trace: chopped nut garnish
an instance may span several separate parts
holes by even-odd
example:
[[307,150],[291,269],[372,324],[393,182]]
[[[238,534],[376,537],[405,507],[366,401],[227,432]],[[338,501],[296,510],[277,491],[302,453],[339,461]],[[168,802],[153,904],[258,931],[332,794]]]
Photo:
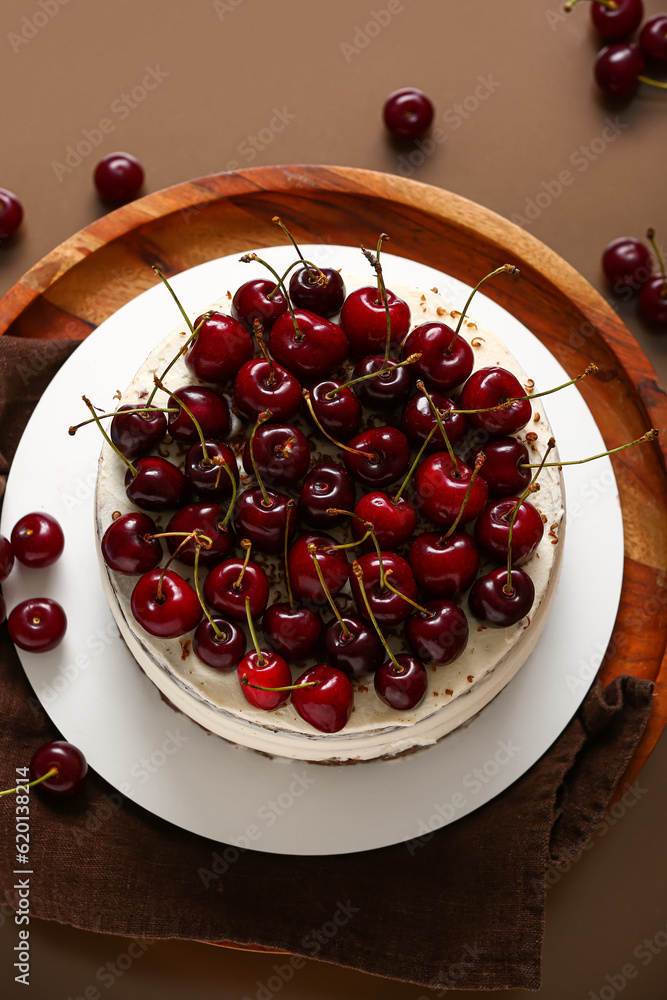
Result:
[[190,649],[191,639],[185,640],[179,640],[179,643],[181,646],[182,651],[181,656],[181,660],[185,661],[190,654]]
[[437,287],[434,287],[430,289],[433,293],[438,294],[438,290]]
[[120,400],[122,398],[122,394],[119,388],[114,394],[112,398]]
[[535,385],[535,384],[534,380],[530,379],[525,383],[524,387],[526,391],[527,394],[531,394],[534,389]]
[[442,307],[437,307],[436,312],[438,316],[442,316],[446,314],[446,310]]
[[115,521],[119,518],[121,517],[121,511],[114,511],[112,514],[112,520]]
[[539,412],[536,412],[534,415],[533,420],[535,423],[539,422],[541,418]]
[[445,690],[445,694],[450,696],[453,695],[453,690],[449,688],[448,688]]
[[471,343],[472,347],[479,348],[484,341],[484,338],[483,338],[479,336],[472,338]]
[[467,678],[468,683],[472,683],[474,679],[474,675],[468,675]]

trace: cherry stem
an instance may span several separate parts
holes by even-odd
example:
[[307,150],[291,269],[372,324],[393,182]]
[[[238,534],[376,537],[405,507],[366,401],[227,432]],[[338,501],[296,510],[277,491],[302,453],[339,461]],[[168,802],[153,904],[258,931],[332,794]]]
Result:
[[[652,428],[639,438],[630,442],[596,455],[581,459],[568,461],[562,461],[550,463],[545,462],[540,463],[540,467],[555,467],[559,468],[565,465],[570,465],[583,464],[613,454],[642,443],[655,440],[659,434],[659,430]],[[539,467],[535,464],[522,463],[520,468],[534,468]]]
[[655,231],[652,227],[647,230],[646,235],[655,253],[659,266],[663,281],[663,286],[661,292],[661,297],[665,297],[667,294],[667,274],[665,268],[664,260],[656,240],[655,237]]
[[133,476],[137,475],[138,471],[132,463],[119,449],[113,442],[101,424],[100,419],[91,401],[84,395],[82,399],[91,412],[92,417],[107,443],[132,472]]
[[509,273],[516,276],[520,273],[518,268],[513,265],[505,264],[491,272],[481,279],[478,283],[472,290],[466,302],[463,310],[459,318],[457,326],[454,332],[454,335],[445,353],[450,354],[454,347],[469,306],[474,296],[482,284],[492,277],[502,273]]
[[224,640],[225,634],[215,623],[201,591],[199,580],[199,560],[201,547],[198,543],[196,547],[194,563],[194,581],[196,593],[203,611],[214,631],[215,635],[218,640]]
[[[512,561],[512,548],[514,524],[520,508],[523,502],[523,496],[516,505],[512,509],[512,515],[509,528],[508,543],[507,577],[507,581],[503,588],[503,593],[510,598],[514,593],[511,579]],[[540,488],[538,484],[531,484],[525,493],[531,493]]]
[[368,527],[365,533],[360,539],[346,543],[326,546],[322,548],[322,552],[327,552],[339,550],[345,550],[356,547],[363,544],[373,533],[373,527],[371,522],[364,521],[363,523]]
[[[143,407],[119,411],[119,410],[108,413],[98,414],[98,418],[102,419],[121,415],[139,413],[144,415],[159,412],[169,413],[178,412],[175,408],[160,408],[143,406]],[[70,426],[68,432],[70,436],[74,436],[80,428],[94,422],[94,418],[90,418],[75,425]]]
[[156,265],[152,265],[152,268],[167,288],[178,307],[191,333],[194,334],[194,328],[190,319],[184,309],[179,299],[172,288],[170,284],[160,270]]
[[364,456],[372,461],[377,458],[377,454],[367,452],[352,448],[334,439],[324,428],[317,417],[314,410],[310,394],[308,390],[304,388],[302,393],[314,422],[323,435],[328,438],[331,442],[342,450],[346,451],[352,454]]
[[257,418],[249,439],[249,451],[252,467],[263,497],[263,507],[272,507],[273,505],[263,484],[256,462],[254,455],[254,439],[257,429],[272,416],[272,411],[268,410],[260,413]]
[[191,540],[198,544],[203,537],[210,544],[204,547],[210,548],[212,542],[208,536],[204,536],[200,529],[197,528],[190,532],[183,532],[165,533],[159,536],[157,535],[152,537],[166,537],[169,535],[180,537],[183,539],[168,559],[161,571],[158,583],[157,592],[157,599],[160,604],[164,599],[162,589],[165,573],[182,548]]
[[283,292],[292,320],[297,341],[301,342],[304,337],[303,333],[299,329],[290,298],[282,277],[276,272],[274,268],[256,254],[252,253],[241,257],[240,260],[245,263],[256,261],[268,269]]
[[289,538],[290,514],[295,505],[295,501],[291,498],[286,505],[287,511],[284,536],[284,572],[289,601],[290,607],[293,611],[294,606],[293,591],[292,593],[288,562],[288,548]]
[[269,367],[269,376],[266,381],[268,385],[274,385],[276,381],[275,371],[273,359],[270,356],[264,340],[263,327],[259,319],[255,318],[253,331],[261,352]]
[[529,496],[536,492],[541,488],[539,483],[531,482],[524,492],[520,496],[517,501],[501,518],[507,523],[512,519],[513,519],[515,510],[520,507]]
[[[319,276],[315,282],[310,283],[322,286],[328,285],[328,278],[320,269],[317,265],[302,258],[295,261],[286,268],[281,277],[282,284],[284,284],[286,277],[294,268],[299,266],[303,262],[307,267],[319,272]],[[272,300],[276,292],[280,286],[276,285],[272,291],[266,296]]]
[[277,215],[271,220],[275,223],[283,230],[293,245],[300,259],[305,266],[311,279],[311,284],[317,284],[325,288],[328,283],[328,279],[322,270],[315,265],[305,260],[295,239],[287,227]]
[[178,404],[178,405],[190,418],[194,426],[199,437],[202,449],[202,463],[209,467],[211,461],[206,446],[205,438],[200,424],[192,411],[183,400],[178,397],[169,389],[164,384],[158,376],[154,375],[155,386],[165,393]]
[[429,432],[409,469],[407,474],[398,490],[394,496],[392,501],[395,506],[420,462],[422,456],[430,441],[438,427],[435,425]]
[[308,544],[308,550],[311,556],[320,584],[333,612],[339,623],[344,635],[347,639],[351,636],[351,632],[345,623],[336,605],[327,585],[317,558],[317,546],[313,543]]
[[354,561],[352,568],[353,572],[359,583],[362,598],[368,614],[384,648],[395,667],[400,671],[400,667],[381,630],[370,605],[363,581],[363,571],[358,561]]
[[446,539],[451,536],[458,526],[470,497],[474,482],[485,461],[485,455],[481,453],[476,457],[474,466],[462,504],[455,520],[447,532],[443,537]]
[[380,263],[380,256],[383,242],[389,239],[388,234],[382,233],[378,240],[376,254],[374,255],[362,246],[362,252],[376,272],[377,277],[378,293],[379,302],[384,305],[386,317],[386,323],[387,329],[384,361],[385,367],[389,357],[391,342],[391,319],[387,294],[384,282],[382,267]]
[[403,361],[392,363],[391,367],[386,356],[381,367],[375,371],[351,380],[329,391],[324,397],[330,401],[339,391],[361,382],[378,377],[393,371],[394,369],[406,366],[414,363],[422,357],[421,353],[416,353],[411,355]]
[[532,486],[537,480],[545,464],[548,457],[551,452],[555,447],[555,441],[552,436],[548,441],[546,450],[541,462],[536,472],[531,481]]
[[219,466],[215,484],[215,488],[218,487],[222,469],[226,472],[230,479],[232,491],[232,497],[226,513],[221,525],[222,529],[226,528],[233,511],[237,497],[237,489],[236,480],[232,472],[224,461],[218,456],[212,461]]
[[439,412],[433,400],[422,381],[417,381],[416,385],[419,390],[424,394],[428,401],[434,414],[443,437],[445,441],[446,447],[452,461],[455,471],[454,475],[458,478],[460,474],[458,463]]
[[[188,337],[180,349],[167,365],[161,374],[159,379],[164,380],[168,373],[178,360],[187,350],[190,344],[203,325],[214,314],[212,309],[203,314],[200,321],[193,332]],[[154,385],[146,404],[150,405],[157,391],[158,386]]]
[[252,542],[248,539],[242,539],[240,545],[245,551],[244,561],[237,579],[232,585],[232,590],[237,592],[240,591],[243,579],[250,557],[252,546]]
[[[607,9],[613,11],[618,9],[618,3],[613,0],[590,0],[590,2],[596,2],[603,6]],[[579,0],[567,0],[563,8],[564,11],[569,13]]]
[[58,775],[58,769],[54,766],[49,769],[44,775],[27,783],[21,784],[14,788],[6,790],[0,791],[0,796],[10,795],[26,788],[34,787],[49,778]]
[[267,663],[267,659],[264,655],[260,647],[250,610],[250,598],[246,595],[245,602],[245,608],[248,626],[257,655],[259,665],[263,666]]
[[400,597],[409,604],[429,618],[435,617],[435,612],[428,611],[428,610],[395,588],[389,583],[387,578],[395,572],[391,569],[388,569],[385,574],[385,584],[388,589]]
[[642,83],[662,89],[667,89],[667,82],[655,80],[655,79],[647,77],[643,75],[638,75],[637,80]]
[[517,402],[528,400],[533,400],[547,395],[552,394],[581,381],[598,370],[598,366],[592,362],[583,373],[561,385],[550,389],[539,392],[516,397],[509,398],[500,403],[490,407],[466,410],[456,409],[452,410],[451,413],[464,414],[480,413],[503,410]]
[[304,688],[319,686],[319,681],[314,681],[304,682],[297,684],[273,687],[267,687],[254,684],[249,681],[245,673],[240,679],[241,684],[256,690],[271,692],[278,692],[298,690]]
[[195,535],[198,543],[206,543],[202,546],[208,550],[212,547],[212,539],[201,532],[201,529],[196,529],[188,532],[182,531],[173,531],[150,534],[144,537],[151,539],[157,539],[171,537],[179,537],[187,540]]

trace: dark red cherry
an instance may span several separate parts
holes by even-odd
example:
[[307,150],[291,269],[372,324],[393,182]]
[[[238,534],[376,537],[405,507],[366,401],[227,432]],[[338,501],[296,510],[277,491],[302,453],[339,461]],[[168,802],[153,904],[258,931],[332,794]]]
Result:
[[343,614],[342,618],[347,630],[346,634],[337,618],[333,618],[325,627],[323,635],[324,648],[331,665],[339,669],[352,678],[357,679],[378,669],[383,660],[384,652],[374,628],[358,618]]
[[[356,290],[348,295],[342,307],[340,322],[347,338],[352,356],[358,358],[384,351],[387,337],[387,324],[385,304],[380,300],[377,286],[368,285]],[[388,289],[386,291],[391,323],[391,346],[398,346],[408,332],[410,323],[410,309],[405,301]]]
[[[163,571],[157,568],[146,573],[137,581],[131,596],[131,608],[134,618],[149,634],[162,638],[174,638],[189,632],[197,626],[202,616],[202,609],[194,588],[175,572],[169,569]],[[159,589],[161,576],[162,583]]]
[[656,14],[647,20],[643,26],[639,38],[640,48],[645,58],[661,64],[667,63],[667,14]]
[[[395,550],[411,538],[417,525],[417,515],[415,509],[403,496],[396,501],[386,493],[377,491],[365,494],[355,506],[354,511],[360,518],[371,524],[377,541],[382,549]],[[367,530],[361,522],[355,518],[351,520],[353,534],[356,539],[361,539]]]
[[120,203],[132,200],[137,196],[144,182],[144,171],[138,160],[130,154],[123,152],[116,152],[109,154],[99,161],[94,172],[94,182],[98,192],[103,199],[112,202]]
[[44,568],[54,563],[62,553],[64,546],[64,537],[61,526],[55,518],[44,512],[34,512],[23,516],[15,525],[11,534],[11,548],[14,555],[21,563],[30,568]]
[[383,426],[368,429],[351,439],[348,444],[357,454],[345,451],[343,456],[346,467],[355,478],[366,486],[380,488],[387,486],[404,476],[407,471],[410,460],[410,451],[408,442],[404,434],[395,427]]
[[598,53],[595,63],[595,79],[602,91],[610,97],[616,99],[621,99],[629,97],[635,92],[638,86],[638,76],[644,72],[645,64],[640,48],[635,43],[620,43],[606,46]]
[[426,692],[428,684],[426,671],[422,663],[414,657],[409,655],[398,655],[395,663],[391,660],[387,660],[376,673],[374,679],[374,686],[377,695],[387,706],[398,711],[408,711],[416,707],[422,700]]
[[651,323],[662,326],[667,325],[667,281],[660,275],[653,275],[642,288],[639,297],[639,309],[644,319]]
[[222,384],[236,377],[242,366],[253,358],[254,344],[250,335],[243,325],[233,317],[219,312],[215,312],[202,322],[203,316],[198,317],[194,325],[198,331],[190,343],[185,358],[186,366],[202,381],[217,384]]
[[0,188],[0,239],[4,239],[12,235],[17,230],[21,223],[23,218],[23,207],[16,195],[6,189]]
[[[380,570],[380,560],[377,552],[362,555],[358,561],[363,573],[363,585],[372,611],[380,625],[395,625],[406,619],[412,610],[412,606],[401,596],[382,584]],[[390,552],[382,552],[382,564],[385,573],[391,571],[388,578],[392,586],[402,594],[414,601],[417,596],[417,588],[411,568],[408,562],[397,554]],[[362,594],[360,580],[350,569],[350,583],[357,610],[362,617],[369,618]]]
[[[184,506],[173,515],[164,531],[171,532],[191,532],[198,528],[212,543],[209,549],[202,543],[199,559],[201,565],[208,568],[214,566],[228,556],[235,544],[235,536],[230,527],[223,525],[225,511],[219,504],[204,502]],[[186,565],[194,566],[196,548],[194,540],[189,540],[181,547],[184,537],[166,537],[169,553],[174,554],[178,548],[178,560]]]
[[136,476],[128,467],[125,478],[126,495],[134,504],[144,510],[157,512],[174,509],[183,505],[187,496],[188,486],[186,478],[178,468],[167,460],[158,456],[144,456],[133,463],[137,472]]
[[51,741],[38,748],[33,755],[30,764],[30,781],[36,781],[55,767],[57,773],[41,782],[38,787],[53,793],[67,795],[74,793],[82,784],[86,776],[88,769],[86,760],[82,752],[72,744],[66,741]]
[[511,568],[511,593],[506,593],[507,579],[507,568],[500,567],[478,578],[472,586],[469,597],[470,610],[475,617],[489,626],[496,627],[508,627],[522,620],[529,612],[533,605],[535,593],[533,582],[526,572],[519,568]]
[[288,556],[288,567],[294,595],[300,599],[316,605],[323,605],[327,603],[327,598],[323,590],[308,547],[311,543],[316,545],[317,549],[315,556],[327,586],[332,595],[338,594],[347,581],[349,565],[344,551],[328,548],[338,544],[334,538],[324,533],[310,533],[301,536],[291,546]]
[[242,558],[232,558],[218,564],[211,569],[204,583],[204,597],[209,606],[223,615],[238,621],[246,621],[245,599],[250,598],[250,612],[253,618],[261,616],[267,606],[269,595],[269,583],[265,570],[258,564],[249,559],[241,578],[244,562]]
[[4,536],[0,534],[0,584],[9,576],[14,564],[14,554],[9,540]]
[[[520,500],[516,497],[506,497],[486,507],[479,516],[475,524],[475,538],[480,551],[491,561],[507,565],[511,513]],[[532,558],[544,534],[544,523],[540,514],[531,503],[525,501],[519,506],[512,531],[512,566],[523,566]]]
[[290,691],[265,691],[249,685],[256,685],[265,688],[278,688],[292,685],[291,671],[283,656],[267,650],[261,650],[261,659],[256,651],[252,650],[244,656],[238,665],[237,672],[243,693],[247,701],[256,708],[268,711],[272,711],[279,707],[289,699]]
[[290,280],[289,293],[294,306],[300,308],[308,310],[326,318],[331,318],[340,311],[345,299],[346,291],[344,282],[340,273],[332,268],[325,267],[321,269],[327,279],[327,283],[324,287],[317,282],[318,275],[313,276],[311,270],[304,266],[298,268],[294,271]]
[[[463,505],[472,474],[471,469],[460,460],[457,461],[458,472],[448,452],[438,452],[425,459],[416,470],[414,478],[414,486],[422,512],[438,525],[451,526],[456,519]],[[476,476],[459,524],[465,524],[473,520],[486,505],[488,498],[488,488],[481,476]]]
[[414,611],[405,622],[404,631],[405,640],[412,651],[425,665],[444,665],[455,661],[462,653],[467,646],[469,628],[466,614],[458,604],[446,599],[434,599],[426,604],[427,615],[420,611]]
[[17,647],[32,653],[39,653],[52,650],[63,640],[67,626],[67,619],[64,611],[60,604],[49,598],[32,598],[22,602],[13,608],[9,615],[7,624],[10,637]]
[[[431,406],[425,395],[420,392],[412,396],[405,405],[401,420],[400,428],[414,447],[420,448],[437,422]],[[456,407],[454,401],[441,393],[435,391],[430,394],[435,405],[440,412],[442,421],[451,444],[455,444],[465,436],[467,429],[467,421],[463,414],[453,414],[446,412]],[[427,453],[444,450],[447,446],[441,431],[438,426],[426,449]]]
[[254,321],[258,319],[264,329],[267,333],[277,318],[287,309],[286,299],[280,288],[276,288],[275,282],[269,279],[253,279],[242,284],[237,290],[233,297],[231,311],[233,317],[243,323],[250,330],[254,329]]
[[[361,405],[357,397],[350,388],[343,387],[340,381],[330,379],[317,383],[312,389],[310,395],[311,402],[316,416],[325,431],[335,439],[345,441],[360,431],[362,417],[362,410]],[[336,388],[341,390],[333,392]]]
[[311,655],[318,644],[322,631],[322,622],[318,612],[300,605],[291,607],[289,603],[274,603],[267,608],[262,619],[262,628],[265,636],[272,648],[277,652],[291,660],[297,660]]
[[182,400],[197,420],[205,437],[220,440],[226,438],[230,429],[230,413],[227,401],[213,389],[201,386],[190,385],[177,389],[174,395],[177,399],[172,399],[170,405],[178,408],[178,413],[170,413],[168,422],[169,432],[175,440],[190,445],[200,440],[198,432],[189,415],[178,404],[177,400]]
[[455,531],[447,540],[434,533],[427,533],[417,536],[410,549],[408,559],[417,583],[420,589],[433,597],[446,598],[457,598],[469,588],[479,572],[480,561],[479,554],[473,538],[464,531]]
[[530,459],[527,447],[515,437],[505,436],[490,440],[485,444],[472,448],[466,457],[466,464],[472,468],[478,455],[483,454],[485,461],[481,474],[488,487],[490,496],[499,497],[523,492],[531,479],[531,470],[521,466],[525,463],[529,463]]
[[416,88],[403,88],[392,92],[386,100],[383,109],[383,117],[386,127],[392,134],[402,138],[417,138],[425,133],[432,123],[434,115],[434,107],[429,98],[420,90]]
[[275,421],[289,420],[299,411],[302,401],[301,387],[297,379],[280,365],[270,363],[262,357],[245,363],[237,375],[234,384],[234,404],[239,412],[253,421],[264,411],[270,410]]
[[637,239],[629,237],[623,237],[612,241],[605,249],[602,258],[602,267],[606,277],[615,292],[632,291],[636,293],[651,275],[652,265],[650,253],[646,245]]
[[303,684],[317,680],[316,686],[299,688],[292,692],[292,704],[301,718],[319,731],[327,733],[336,733],[345,727],[352,713],[354,694],[351,682],[345,673],[331,666],[321,664],[310,668],[298,677],[296,684]]
[[[257,428],[252,442],[253,456],[262,480],[284,486],[294,486],[306,475],[310,462],[310,447],[304,433],[293,425],[267,423]],[[250,438],[245,443],[243,454],[243,465],[248,475],[253,475],[254,471],[250,453]]]
[[615,0],[614,6],[610,6],[595,2],[591,6],[591,17],[593,25],[604,40],[611,41],[622,40],[632,34],[641,22],[644,10],[642,0]]
[[[526,391],[516,377],[506,369],[496,366],[490,366],[476,370],[466,382],[461,393],[460,409],[484,409],[504,403],[508,400],[526,396]],[[492,435],[509,435],[521,430],[531,417],[532,407],[529,399],[520,399],[501,409],[469,414],[468,419],[473,426],[480,428]]]
[[328,320],[304,309],[296,309],[295,312],[299,333],[295,330],[290,312],[285,312],[276,320],[271,331],[269,345],[272,355],[278,363],[298,378],[302,384],[310,384],[328,377],[339,368],[347,358],[348,350],[348,341],[340,327]]
[[375,409],[386,409],[401,406],[409,396],[413,385],[413,378],[408,366],[397,367],[396,362],[389,359],[385,365],[384,354],[369,355],[359,361],[352,372],[355,379],[374,374],[374,377],[358,383],[354,387],[355,393],[364,406]]
[[297,519],[295,507],[289,505],[289,498],[281,493],[267,489],[268,504],[259,488],[251,488],[239,494],[233,516],[237,537],[248,538],[259,551],[271,554],[283,553],[285,533],[289,521],[289,540],[294,536]]
[[195,654],[204,664],[220,672],[229,672],[235,669],[245,654],[247,645],[245,633],[237,624],[219,616],[213,615],[213,620],[218,629],[222,634],[218,635],[208,618],[204,618],[196,628],[193,640],[193,650]]
[[149,454],[161,443],[167,432],[167,416],[164,412],[157,410],[151,405],[146,413],[125,413],[124,411],[135,409],[141,403],[133,403],[120,406],[111,422],[110,435],[112,441],[124,456],[131,460]]
[[411,332],[403,347],[403,356],[407,357],[415,353],[421,353],[421,358],[411,366],[414,375],[423,380],[427,388],[445,394],[465,381],[471,374],[474,364],[473,350],[467,341],[459,334],[453,344],[454,330],[443,322],[428,322],[417,327]]
[[238,464],[232,448],[221,442],[210,439],[206,443],[208,461],[204,459],[202,445],[199,440],[189,448],[184,461],[184,473],[193,494],[202,499],[218,502],[231,496],[233,491],[230,477],[222,466],[230,470],[238,486],[239,478]]
[[306,477],[301,489],[298,506],[298,513],[301,520],[313,526],[326,528],[345,521],[345,516],[333,516],[326,513],[329,508],[351,510],[355,502],[356,491],[354,482],[350,474],[344,467],[333,461],[324,461],[316,465]]
[[130,512],[114,520],[105,531],[101,544],[102,555],[105,563],[111,570],[126,575],[142,574],[156,568],[162,560],[163,552],[161,540],[150,537],[158,531],[154,522],[146,513]]

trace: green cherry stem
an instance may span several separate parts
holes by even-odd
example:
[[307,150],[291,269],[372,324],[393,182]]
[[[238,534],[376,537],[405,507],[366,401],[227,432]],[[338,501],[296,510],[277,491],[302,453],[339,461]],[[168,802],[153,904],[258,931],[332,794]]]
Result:
[[454,475],[459,478],[460,473],[457,459],[452,447],[439,412],[431,396],[425,387],[423,381],[417,381],[416,386],[426,397],[432,410],[443,437],[445,441],[446,447],[452,461],[455,470]]
[[290,499],[286,505],[287,511],[285,525],[283,554],[284,558],[284,573],[288,595],[290,609],[294,610],[294,602],[289,571],[288,560],[289,537],[290,519],[290,515],[295,505],[295,500]]
[[[248,626],[257,655],[259,665],[262,666],[266,665],[267,660],[260,647],[254,624],[250,610],[250,598],[246,595],[245,602],[245,608]],[[246,676],[245,683],[248,683]]]
[[532,494],[539,491],[541,487],[539,483],[531,482],[523,493],[521,494],[516,503],[507,513],[502,516],[502,518],[507,524],[511,519],[513,520],[515,513],[518,509],[526,500]]
[[123,462],[131,471],[134,477],[138,471],[132,463],[118,448],[113,442],[101,424],[100,419],[91,401],[84,395],[82,399],[91,412],[92,417],[107,443]]
[[352,568],[353,572],[358,581],[363,600],[368,614],[381,642],[385,649],[390,659],[397,669],[401,672],[401,668],[390,648],[382,632],[371,608],[365,588],[363,580],[363,571],[358,561],[354,561]]
[[190,532],[171,532],[153,536],[151,537],[167,537],[171,535],[179,537],[183,536],[181,542],[170,556],[161,571],[158,583],[157,592],[157,598],[159,604],[164,600],[162,589],[165,573],[182,548],[191,540],[195,542],[195,545],[201,545],[202,540],[206,540],[207,543],[206,548],[210,548],[212,544],[211,540],[208,536],[204,536],[200,529],[197,528]]
[[200,424],[187,404],[166,387],[160,378],[154,374],[155,387],[164,392],[182,408],[191,420],[199,437],[202,449],[202,466],[209,467],[212,463],[207,450],[206,445],[205,438]]
[[264,338],[264,331],[260,320],[255,317],[253,331],[254,335],[264,359],[267,363],[269,367],[269,375],[266,381],[266,385],[274,385],[276,381],[274,362],[270,356]]
[[311,556],[320,584],[333,612],[339,623],[345,637],[349,638],[351,634],[340,613],[330,592],[323,575],[321,568],[317,559],[317,546],[311,542],[308,546],[308,550]]
[[232,496],[226,513],[221,525],[222,529],[226,528],[232,514],[237,498],[237,489],[236,480],[233,474],[226,464],[217,456],[212,461],[219,466],[215,484],[216,490],[218,486],[223,468],[230,480],[232,491]]
[[[188,337],[174,357],[170,361],[160,375],[160,379],[163,381],[169,372],[183,354],[185,354],[190,344],[201,328],[213,314],[213,310],[209,310],[203,314],[200,321],[192,333]],[[146,405],[150,405],[157,391],[157,385],[154,385]]]
[[244,549],[245,553],[244,561],[237,579],[232,585],[232,590],[238,592],[240,591],[243,579],[250,557],[252,546],[250,539],[242,539],[240,542],[240,546]]
[[572,379],[556,387],[538,392],[517,397],[508,398],[499,404],[489,407],[468,410],[454,409],[450,412],[458,414],[466,414],[481,413],[502,410],[507,408],[516,402],[528,400],[530,401],[559,391],[581,381],[598,370],[598,366],[592,362],[584,372]]
[[420,462],[422,456],[437,428],[437,425],[431,429],[423,443],[405,478],[393,498],[392,502],[395,504],[397,503]]
[[539,489],[539,484],[531,484],[527,489],[526,493],[512,509],[512,514],[509,528],[508,543],[507,578],[506,584],[503,587],[503,593],[510,597],[514,594],[514,590],[511,580],[512,558],[512,552],[513,532],[515,521],[522,503],[526,495]]
[[[559,468],[566,465],[572,465],[583,464],[621,451],[639,444],[655,440],[659,434],[659,430],[652,428],[639,438],[617,447],[596,455],[581,459],[568,461],[562,461],[549,463],[543,462],[539,464],[540,468],[547,467],[555,467]],[[536,468],[539,465],[529,463],[521,463],[520,468]]]
[[460,316],[452,339],[446,352],[444,353],[450,353],[453,349],[468,309],[474,296],[483,283],[494,276],[503,273],[508,273],[518,277],[519,269],[513,265],[508,264],[504,264],[482,278],[472,290],[466,302],[463,310]]
[[326,546],[322,548],[322,552],[327,552],[339,550],[345,550],[362,545],[373,533],[373,527],[371,522],[363,521],[364,525],[368,527],[365,533],[360,539],[346,543]]
[[[248,679],[245,673],[240,680],[241,684],[256,690],[271,692],[277,692],[292,691],[310,687],[319,686],[319,681],[314,681],[304,682],[297,684],[273,687],[267,687],[251,683]],[[265,665],[263,663],[259,665]]]
[[392,367],[389,367],[386,356],[381,367],[374,372],[358,377],[330,390],[324,397],[330,400],[334,398],[335,394],[358,383],[375,378],[393,371],[398,368],[412,364],[421,358],[421,353],[415,353],[400,362],[396,362]]
[[152,265],[152,268],[167,288],[178,307],[191,333],[194,334],[194,328],[190,319],[184,309],[179,299],[176,295],[169,282],[156,265]]
[[548,441],[545,453],[530,483],[531,487],[536,482],[543,469],[547,459],[552,450],[555,448],[555,441],[552,436]]
[[269,497],[260,475],[256,462],[254,454],[254,439],[256,432],[261,425],[271,418],[273,411],[267,410],[260,413],[257,418],[249,439],[249,453],[253,470],[263,497],[262,504],[265,508],[271,508],[273,504]]
[[199,578],[199,560],[201,547],[198,543],[196,546],[194,564],[194,581],[196,593],[203,611],[211,626],[218,640],[223,640],[225,635],[215,622],[201,592]]
[[[596,2],[607,9],[613,11],[618,9],[618,3],[613,0],[590,0],[590,2]],[[580,0],[567,0],[563,8],[564,11],[568,13],[572,10],[575,5]]]
[[277,215],[271,220],[280,227],[291,242],[309,274],[311,280],[311,284],[317,284],[324,287],[328,284],[328,278],[320,268],[305,259],[295,239],[287,227]]
[[475,458],[475,463],[462,504],[455,520],[447,532],[442,539],[448,539],[454,532],[458,526],[470,497],[474,482],[485,461],[485,456],[481,453]]
[[662,89],[667,89],[667,82],[663,81],[659,81],[653,78],[650,78],[643,75],[638,75],[637,78],[638,81],[648,85]]
[[662,277],[663,281],[663,286],[661,292],[661,297],[667,296],[667,275],[664,260],[655,237],[655,231],[652,227],[647,230],[646,236],[652,247],[657,259]]
[[302,342],[304,335],[300,330],[294,312],[288,292],[283,279],[267,262],[254,253],[241,256],[240,261],[246,263],[257,261],[269,270],[273,276],[277,284],[281,289],[285,297],[288,309],[290,313],[294,328],[297,341]]
[[25,784],[21,784],[14,788],[6,790],[0,791],[0,796],[10,795],[18,792],[19,789],[24,790],[22,789],[33,787],[50,778],[59,774],[57,767],[51,767],[44,775]]
[[[149,415],[158,412],[168,413],[177,412],[176,408],[161,408],[153,407],[149,409],[146,405],[141,407],[121,411],[117,410],[112,412],[98,414],[98,419],[103,419],[120,415],[128,415],[138,413],[145,415]],[[92,417],[75,425],[71,425],[68,430],[69,436],[74,436],[79,429],[96,421]]]
[[391,342],[391,319],[386,289],[384,282],[382,267],[380,261],[380,256],[383,242],[389,239],[388,234],[382,233],[378,240],[376,254],[374,255],[362,246],[362,252],[376,272],[377,277],[378,293],[379,302],[384,305],[386,317],[386,325],[387,329],[384,361],[385,367],[389,357]]
[[376,453],[371,453],[352,448],[334,439],[324,428],[317,417],[314,410],[310,394],[308,390],[304,388],[302,393],[314,422],[323,435],[328,438],[331,442],[339,448],[352,454],[364,456],[370,460],[377,459]]
[[388,581],[388,577],[393,574],[393,569],[388,569],[385,574],[385,584],[388,589],[400,597],[409,604],[430,619],[435,616],[435,612],[428,611],[426,608],[420,605],[397,589]]

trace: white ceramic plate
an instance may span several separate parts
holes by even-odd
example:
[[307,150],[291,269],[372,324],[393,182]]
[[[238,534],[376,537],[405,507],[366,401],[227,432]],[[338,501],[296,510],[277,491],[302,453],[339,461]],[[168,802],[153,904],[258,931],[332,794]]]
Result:
[[[91,428],[69,438],[68,425],[85,418],[81,395],[112,409],[114,392],[123,390],[150,351],[180,320],[167,289],[160,285],[148,290],[116,312],[83,342],[46,389],[23,435],[9,476],[0,531],[8,536],[15,521],[29,510],[44,509],[58,518],[65,532],[66,552],[54,566],[39,572],[18,565],[3,587],[9,609],[30,596],[53,596],[65,607],[70,627],[59,648],[43,655],[19,654],[39,700],[64,736],[82,749],[91,766],[121,793],[167,821],[218,842],[273,853],[320,855],[364,851],[418,838],[480,807],[513,783],[548,749],[575,713],[597,671],[611,634],[620,596],[623,565],[623,528],[617,489],[609,459],[564,469],[567,501],[567,527],[560,582],[550,618],[536,650],[509,685],[471,723],[430,748],[396,760],[330,767],[267,758],[209,735],[167,705],[133,660],[120,638],[102,590],[95,549],[93,498],[100,438]],[[498,305],[478,293],[470,316],[500,335],[525,370],[544,388],[567,380],[567,374],[534,335]],[[192,318],[259,270],[257,265],[243,265],[236,255],[205,263],[175,277],[172,284]],[[575,387],[549,397],[547,410],[563,459],[582,457],[605,450],[597,425]],[[421,264],[387,254],[382,256],[386,282],[438,289],[461,309],[470,289],[462,283]],[[365,266],[358,249],[328,245],[303,247],[307,258],[358,273]],[[294,258],[290,247],[278,247],[263,254],[280,271]]]

